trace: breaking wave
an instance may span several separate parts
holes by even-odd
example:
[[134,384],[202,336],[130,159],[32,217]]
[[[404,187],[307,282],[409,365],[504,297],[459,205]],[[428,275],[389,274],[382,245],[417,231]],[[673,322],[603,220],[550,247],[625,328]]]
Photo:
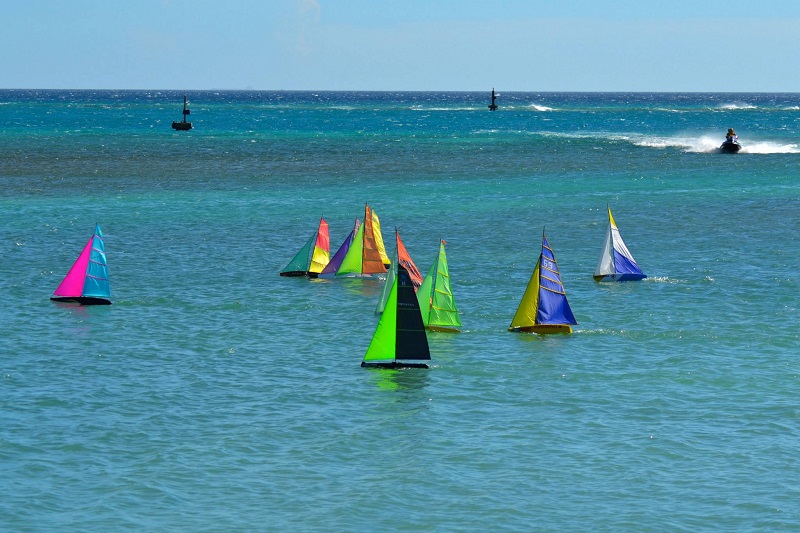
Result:
[[757,106],[749,104],[743,103],[729,103],[725,104],[721,104],[718,109],[729,111],[730,110],[750,110],[757,109]]

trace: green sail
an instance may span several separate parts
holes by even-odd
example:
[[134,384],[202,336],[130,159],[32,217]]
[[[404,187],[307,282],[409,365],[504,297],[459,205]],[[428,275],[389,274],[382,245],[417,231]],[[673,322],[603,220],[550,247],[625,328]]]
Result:
[[409,367],[428,368],[425,363],[401,363],[400,360],[411,361],[425,361],[431,359],[428,342],[410,275],[402,265],[397,265],[397,274],[394,278],[385,309],[380,318],[371,342],[365,355],[362,366],[377,366],[393,368]]
[[361,275],[362,271],[362,262],[363,242],[364,228],[365,224],[361,224],[357,232],[352,241],[352,243],[336,273],[336,276],[355,275]]
[[292,274],[305,275],[309,269],[311,251],[315,243],[317,234],[316,231],[308,241],[280,273],[282,275]]
[[445,249],[444,242],[441,242],[438,259],[432,266],[425,278],[417,293],[424,325],[430,327],[455,329],[462,325],[452,290],[449,273],[449,269]]
[[[397,277],[393,276],[393,278],[384,310],[380,316],[378,324],[363,361],[394,361],[396,355],[397,313],[397,294],[398,288]],[[396,265],[395,261],[392,265]]]
[[426,327],[429,325],[430,317],[430,309],[433,299],[432,294],[435,278],[435,274],[437,270],[438,258],[437,259],[430,268],[418,290],[417,295],[423,323]]
[[376,314],[381,314],[384,310],[387,304],[390,292],[396,276],[396,266],[398,263],[398,255],[396,251],[394,255],[394,261],[390,264],[385,282],[384,283],[381,295],[375,311]]

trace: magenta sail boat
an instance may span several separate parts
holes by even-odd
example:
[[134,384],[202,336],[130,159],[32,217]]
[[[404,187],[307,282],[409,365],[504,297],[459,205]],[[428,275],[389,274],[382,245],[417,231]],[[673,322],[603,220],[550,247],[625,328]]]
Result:
[[94,233],[73,265],[50,299],[54,301],[78,303],[82,305],[110,305],[110,288],[106,258],[102,233],[100,227],[96,225]]

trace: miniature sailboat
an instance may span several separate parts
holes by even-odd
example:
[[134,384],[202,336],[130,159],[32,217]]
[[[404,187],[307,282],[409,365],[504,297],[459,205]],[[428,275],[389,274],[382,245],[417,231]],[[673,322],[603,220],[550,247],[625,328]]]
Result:
[[572,333],[571,325],[577,324],[568,302],[555,256],[543,232],[541,252],[524,294],[508,331],[533,332],[538,334],[561,333]]
[[281,276],[302,276],[317,277],[319,274],[329,262],[330,258],[330,243],[328,223],[321,217],[318,228],[308,241],[280,273]]
[[608,207],[609,222],[602,251],[593,277],[595,281],[633,281],[643,279],[647,277],[642,271],[631,254],[621,236],[612,214],[610,207]]
[[418,304],[409,273],[402,264],[396,266],[397,272],[393,280],[386,307],[381,315],[374,334],[361,365],[363,367],[398,368],[428,368],[427,364],[413,361],[427,361],[431,359],[428,343]]
[[371,277],[378,274],[383,274],[387,272],[377,246],[373,226],[373,218],[369,205],[366,205],[364,222],[358,229],[347,252],[335,273],[335,277]]
[[335,276],[350,248],[360,227],[360,222],[357,217],[355,220],[354,227],[331,259],[318,275],[317,277],[329,279]]
[[393,280],[396,275],[396,265],[400,264],[404,266],[408,272],[414,287],[415,293],[422,282],[422,277],[411,257],[400,238],[398,230],[395,228],[396,240],[396,246],[395,261],[390,264],[388,270],[387,278],[384,284],[381,296],[378,304],[376,308],[376,314],[382,313],[385,307],[392,284]]
[[96,225],[94,233],[85,246],[82,252],[52,296],[51,301],[74,302],[83,305],[110,305],[110,288],[107,263],[104,248],[103,236],[99,225]]
[[438,258],[431,267],[424,280],[417,292],[423,323],[428,329],[448,331],[460,331],[456,328],[462,327],[461,320],[455,302],[452,290],[447,259],[445,251],[445,241],[441,239]]
[[180,131],[184,131],[192,129],[192,123],[187,121],[187,116],[191,113],[187,106],[187,100],[184,94],[184,101],[182,115],[183,113],[183,118],[181,122],[172,121],[172,128]]

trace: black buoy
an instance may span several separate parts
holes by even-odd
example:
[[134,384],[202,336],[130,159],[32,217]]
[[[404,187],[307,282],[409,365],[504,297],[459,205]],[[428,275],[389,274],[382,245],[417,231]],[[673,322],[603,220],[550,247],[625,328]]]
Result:
[[491,99],[491,104],[487,107],[492,111],[493,111],[497,110],[498,106],[496,104],[496,100],[497,96],[495,92],[495,91],[494,87],[492,90]]

